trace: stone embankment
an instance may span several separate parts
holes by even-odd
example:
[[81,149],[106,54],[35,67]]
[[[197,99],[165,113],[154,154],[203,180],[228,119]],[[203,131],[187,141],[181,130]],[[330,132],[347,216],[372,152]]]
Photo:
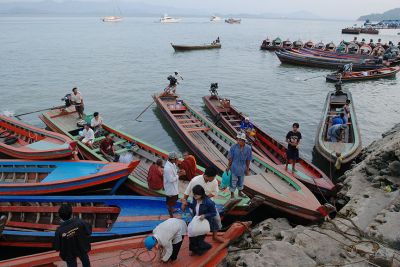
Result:
[[338,194],[337,205],[342,207],[335,218],[318,225],[303,226],[299,225],[294,227],[285,219],[268,219],[258,224],[230,247],[228,256],[221,266],[249,266],[253,267],[282,266],[297,266],[301,267],[314,266],[381,266],[400,267],[400,193],[398,188],[400,184],[400,123],[392,129],[383,135],[381,139],[376,141],[363,150],[362,161],[344,174],[339,180],[341,188]]

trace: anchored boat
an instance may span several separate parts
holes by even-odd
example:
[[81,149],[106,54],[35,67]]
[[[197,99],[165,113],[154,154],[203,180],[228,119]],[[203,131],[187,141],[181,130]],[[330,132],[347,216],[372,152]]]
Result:
[[[165,264],[160,262],[158,257],[156,257],[159,253],[155,247],[152,251],[147,251],[144,245],[144,240],[147,236],[138,236],[100,242],[92,244],[91,250],[89,256],[92,266],[100,267],[121,266],[130,266],[134,267],[147,266],[165,266]],[[228,254],[228,247],[231,242],[238,238],[248,229],[250,222],[238,222],[231,225],[225,233],[218,233],[224,240],[223,244],[213,241],[211,235],[206,237],[206,242],[212,245],[211,249],[201,256],[191,256],[189,252],[189,247],[188,236],[184,237],[182,245],[179,253],[179,257],[175,261],[168,263],[168,266],[185,266],[189,267],[208,266],[218,266]],[[64,266],[65,262],[60,259],[59,252],[53,251],[2,261],[0,261],[0,267],[7,267],[11,266],[16,267],[59,266]]]
[[[226,98],[221,98],[216,95],[211,96],[204,96],[203,101],[212,114],[230,136],[235,138],[240,130],[240,124],[245,118],[244,114],[231,105],[230,100]],[[252,145],[253,151],[279,165],[283,168],[286,162],[286,155],[287,147],[253,123],[255,132],[255,136],[247,135],[249,143]],[[320,170],[311,163],[300,157],[295,173],[289,172],[290,175],[296,178],[306,185],[311,190],[315,193],[320,194],[329,195],[334,193],[335,187],[331,180]],[[290,163],[288,168],[291,168]]]
[[91,225],[93,232],[91,236],[91,242],[94,242],[118,238],[144,233],[151,231],[160,223],[169,218],[164,198],[129,196],[0,196],[0,213],[5,214],[7,217],[3,234],[0,238],[0,246],[32,247],[51,248],[56,228],[60,225],[60,219],[58,215],[59,206],[63,203],[70,203],[73,207],[73,215],[82,219]]
[[[203,116],[190,107],[186,101],[180,100],[176,94],[164,94],[154,95],[153,98],[165,117],[182,139],[201,160],[208,166],[213,166],[218,169],[221,173],[226,170],[228,162],[228,154],[231,146],[237,142],[213,124]],[[321,214],[318,210],[322,207],[311,191],[295,178],[291,177],[283,170],[281,170],[275,165],[268,164],[265,160],[254,154],[250,166],[250,171],[253,177],[247,176],[244,183],[244,193],[249,193],[252,197],[261,196],[264,204],[271,206],[289,214],[310,220],[317,220],[321,218]]]
[[[165,190],[156,190],[150,189],[147,182],[148,172],[151,165],[159,159],[168,160],[168,153],[155,146],[151,145],[136,137],[129,135],[106,124],[103,124],[103,131],[111,133],[114,143],[116,154],[121,155],[125,153],[131,153],[134,160],[140,160],[139,164],[129,176],[124,185],[128,187],[135,192],[141,195],[158,196],[165,196]],[[64,111],[60,110],[52,110],[45,113],[40,116],[42,120],[48,127],[54,131],[65,134],[73,139],[79,138],[79,132],[81,128],[77,126],[78,115],[74,108],[74,106]],[[225,214],[240,215],[246,215],[253,207],[250,202],[249,198],[230,200],[230,193],[226,190],[220,190],[219,195],[213,198],[217,205],[223,205],[225,208]],[[93,146],[95,148],[90,148],[78,140],[79,151],[86,159],[108,161],[100,151],[99,144],[104,138],[104,135],[95,139]],[[180,192],[184,192],[187,185],[188,181],[179,180],[179,184]],[[197,175],[201,174],[204,169],[197,165]],[[132,149],[128,148],[131,144],[135,144]],[[91,121],[91,116],[87,116],[87,120]],[[216,178],[220,181],[221,177]]]
[[12,160],[0,160],[0,195],[33,195],[66,194],[88,192],[105,192],[109,191],[112,195],[126,179],[139,163],[139,161],[135,161],[130,164],[118,163],[112,163],[93,161],[34,161]]
[[396,74],[400,71],[400,67],[396,66],[398,67],[384,68],[372,70],[368,70],[360,72],[352,72],[336,73],[328,74],[325,79],[329,82],[340,82],[338,81],[344,82],[361,81],[368,80],[372,80],[384,78],[392,78],[396,77]]
[[[362,147],[361,142],[361,138],[351,94],[349,91],[345,91],[339,94],[333,91],[328,93],[325,104],[321,121],[319,125],[315,143],[315,146],[317,150],[328,162],[344,164],[349,163],[357,157],[361,151]],[[347,128],[341,131],[341,139],[337,142],[332,142],[328,136],[328,130],[332,125],[332,118],[344,112],[343,108],[346,103],[346,100],[350,100],[350,116],[347,122]]]
[[221,48],[221,43],[214,43],[198,45],[179,45],[171,43],[171,45],[174,49],[176,52],[183,51],[202,50],[214,49],[218,49]]
[[63,135],[44,130],[10,118],[6,116],[0,115],[0,152],[9,156],[20,159],[41,160],[67,158],[71,159],[75,156],[73,154],[76,146],[76,142]]

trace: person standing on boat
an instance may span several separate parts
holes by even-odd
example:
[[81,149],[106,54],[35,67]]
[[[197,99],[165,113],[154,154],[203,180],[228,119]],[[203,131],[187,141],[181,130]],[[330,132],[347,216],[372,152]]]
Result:
[[180,250],[184,237],[187,232],[187,227],[186,222],[180,219],[170,218],[165,221],[159,224],[153,231],[153,235],[146,237],[144,242],[145,246],[148,250],[152,250],[156,246],[158,245],[158,248],[161,252],[161,261],[165,263],[165,262],[172,261],[176,260]]
[[219,35],[215,41],[216,44],[219,44],[220,42],[220,40]]
[[77,257],[81,260],[83,267],[90,267],[90,261],[87,253],[91,250],[90,240],[90,236],[92,232],[91,226],[84,222],[78,218],[72,218],[72,206],[69,204],[62,204],[59,209],[58,214],[62,221],[61,225],[56,229],[55,233],[55,237],[53,246],[56,251],[59,251],[61,259],[65,261],[68,267],[77,267]]
[[285,170],[287,170],[290,163],[292,164],[292,170],[293,174],[296,170],[295,165],[299,158],[299,148],[301,138],[302,140],[302,136],[299,130],[299,124],[297,123],[293,123],[292,128],[292,130],[288,132],[286,136],[286,140],[288,144],[288,146],[286,154],[287,160],[286,158],[286,163]]
[[85,124],[80,140],[81,140],[83,144],[87,145],[88,147],[93,148],[93,143],[95,138],[94,131],[90,128],[90,124],[88,123],[86,124]]
[[252,150],[250,146],[246,142],[246,133],[238,133],[237,138],[237,143],[233,145],[230,149],[228,156],[229,161],[226,172],[231,171],[231,185],[230,183],[231,198],[235,197],[234,193],[238,188],[238,195],[241,197],[246,196],[242,193],[244,180],[245,175],[249,175],[250,173],[249,166],[250,168],[250,163],[252,159]]
[[182,171],[178,171],[177,163],[178,161],[178,156],[176,152],[173,151],[168,154],[168,159],[164,167],[163,179],[165,194],[166,192],[166,202],[169,214],[172,219],[173,217],[173,213],[177,210],[173,208],[176,206],[179,194],[179,176],[185,173]]
[[75,87],[72,89],[71,100],[72,104],[74,104],[76,110],[79,116],[79,119],[83,119],[84,105],[84,103],[83,98],[81,94],[78,90],[77,87]]
[[[200,185],[205,191],[206,196],[212,200],[213,200],[213,197],[217,196],[219,190],[218,186],[218,182],[215,178],[217,174],[217,170],[212,167],[208,167],[204,172],[204,174],[194,177],[189,183],[184,193],[182,200],[182,211],[185,212],[187,205],[187,201],[189,197],[193,198],[193,193],[192,191],[195,186]],[[224,239],[218,237],[217,232],[221,229],[222,225],[221,224],[221,220],[218,210],[216,216],[210,219],[210,227],[213,234],[213,240],[220,242],[224,242]]]
[[190,155],[188,151],[184,151],[186,152],[183,152],[183,156],[184,160],[179,164],[179,168],[185,171],[185,175],[180,177],[182,180],[186,180],[191,181],[196,174],[197,169],[197,165],[195,157],[192,155]]
[[147,181],[149,189],[155,190],[159,190],[163,189],[163,171],[164,173],[163,160],[161,159],[157,159],[157,161],[152,163],[148,171]]
[[348,124],[346,123],[349,121],[350,115],[350,105],[351,101],[348,99],[347,98],[346,103],[343,107],[344,117],[344,123]]
[[177,72],[179,71],[175,71],[174,74],[174,76],[172,77],[174,77],[176,82],[172,89],[172,91],[175,95],[176,90],[176,86],[180,84],[179,81],[179,80],[183,81],[183,77]]

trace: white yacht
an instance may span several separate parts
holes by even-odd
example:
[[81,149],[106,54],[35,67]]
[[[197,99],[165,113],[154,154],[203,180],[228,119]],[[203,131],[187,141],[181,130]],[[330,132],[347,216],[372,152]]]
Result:
[[171,17],[166,14],[165,13],[164,18],[163,16],[160,20],[160,23],[176,23],[182,20],[178,18],[175,18]]
[[212,16],[210,19],[211,22],[218,22],[222,21],[222,18],[217,16]]

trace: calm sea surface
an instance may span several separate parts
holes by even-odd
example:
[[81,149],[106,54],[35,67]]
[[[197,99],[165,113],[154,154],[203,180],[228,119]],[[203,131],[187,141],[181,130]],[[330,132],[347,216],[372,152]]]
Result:
[[[322,76],[330,71],[282,65],[273,53],[259,50],[260,42],[268,36],[286,38],[329,42],[352,39],[353,35],[340,35],[340,29],[355,22],[248,19],[244,19],[240,25],[231,25],[224,23],[210,23],[207,18],[188,18],[177,24],[166,24],[154,23],[158,18],[125,18],[121,23],[103,23],[97,17],[59,18],[0,17],[0,111],[10,111],[16,114],[54,106],[61,105],[60,99],[76,85],[84,96],[86,112],[99,111],[107,123],[126,132],[137,136],[166,150],[182,150],[186,147],[153,105],[141,118],[143,122],[133,120],[152,100],[151,95],[166,87],[168,75],[177,69],[185,79],[178,88],[181,97],[197,108],[205,112],[201,97],[208,94],[210,82],[218,82],[220,95],[232,98],[232,103],[277,139],[282,140],[294,121],[299,122],[304,137],[301,152],[305,158],[311,159],[315,136],[327,92],[334,89],[333,84],[328,84]],[[400,120],[400,109],[399,105],[400,89],[398,80],[381,80],[344,85],[352,91],[362,136],[363,146],[367,145]],[[169,43],[194,44],[213,41],[219,35],[224,48],[217,50],[175,53]],[[385,30],[379,37],[386,41],[400,41],[397,31]],[[23,117],[24,121],[44,128],[43,124],[35,114]],[[357,38],[372,38],[376,40],[378,36],[361,36]],[[320,75],[321,77],[304,81],[303,80]]]

